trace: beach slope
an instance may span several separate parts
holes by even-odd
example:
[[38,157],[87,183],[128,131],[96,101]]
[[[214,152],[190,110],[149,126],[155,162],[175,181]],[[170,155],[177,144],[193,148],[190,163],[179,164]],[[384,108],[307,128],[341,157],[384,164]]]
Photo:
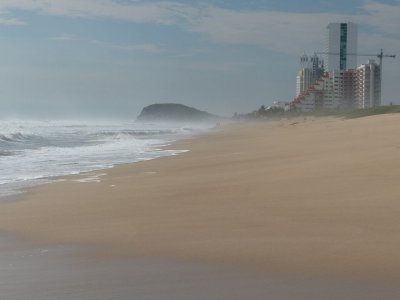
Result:
[[36,242],[72,244],[92,246],[101,254],[132,257],[157,257],[218,263],[272,272],[350,276],[380,278],[400,278],[400,142],[399,133],[400,115],[383,115],[351,120],[332,118],[288,120],[276,122],[233,124],[201,137],[176,143],[173,148],[191,150],[177,156],[120,166],[104,171],[98,181],[80,182],[80,176],[68,177],[65,181],[33,188],[16,201],[2,204],[0,211],[0,231],[14,233]]

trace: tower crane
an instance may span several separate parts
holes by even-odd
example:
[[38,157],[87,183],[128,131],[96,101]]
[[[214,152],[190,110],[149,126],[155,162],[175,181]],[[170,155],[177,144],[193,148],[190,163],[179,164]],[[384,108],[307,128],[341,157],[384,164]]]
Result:
[[[383,76],[382,70],[382,66],[383,58],[394,58],[397,56],[394,54],[384,54],[383,49],[381,49],[380,53],[376,54],[369,54],[351,53],[347,53],[344,55],[349,56],[367,56],[371,57],[374,56],[379,58],[379,62],[380,78],[380,85],[381,87],[382,79],[382,74]],[[330,52],[315,52],[315,54],[324,55],[340,55],[340,53]]]
[[[367,56],[371,57],[374,56],[379,58],[379,63],[381,73],[382,71],[382,63],[383,57],[394,58],[397,56],[393,54],[385,54],[383,53],[383,49],[381,49],[380,53],[376,54],[367,54],[351,53],[347,53],[344,55],[351,56]],[[330,52],[315,52],[315,54],[324,55],[340,55],[340,53]]]

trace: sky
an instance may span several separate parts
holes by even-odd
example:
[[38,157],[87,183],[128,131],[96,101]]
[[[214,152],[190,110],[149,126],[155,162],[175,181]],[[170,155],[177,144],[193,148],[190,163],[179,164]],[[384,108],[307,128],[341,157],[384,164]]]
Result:
[[[156,103],[180,103],[225,116],[251,111],[275,101],[291,101],[295,95],[295,84],[301,54],[324,50],[327,23],[333,22],[354,22],[358,24],[358,53],[378,53],[382,47],[387,54],[400,54],[400,0],[234,0],[176,1],[136,0],[0,0],[0,118],[79,118],[84,117],[135,118],[144,106]],[[400,65],[400,57],[383,59],[383,103],[400,103],[398,89]],[[368,57],[358,57],[358,64],[365,63]]]

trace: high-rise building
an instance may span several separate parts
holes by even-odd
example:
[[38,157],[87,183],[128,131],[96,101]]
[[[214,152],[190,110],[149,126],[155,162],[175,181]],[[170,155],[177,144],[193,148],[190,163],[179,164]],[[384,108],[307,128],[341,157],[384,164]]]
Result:
[[317,55],[309,56],[304,53],[300,58],[300,65],[301,67],[298,73],[296,80],[296,97],[304,91],[305,91],[319,79],[323,73],[323,62]]
[[380,65],[376,64],[374,60],[370,60],[366,63],[357,68],[357,99],[359,108],[368,108],[382,105],[381,104],[381,78]]
[[296,96],[300,95],[303,91],[307,90],[309,86],[311,86],[313,82],[312,81],[312,73],[310,69],[303,68],[301,69],[300,69],[296,78]]
[[341,70],[356,69],[357,65],[357,56],[355,55],[357,52],[357,24],[349,22],[347,23],[332,23],[328,24],[327,29],[327,35],[325,61],[325,71],[330,72],[337,70]]
[[329,74],[332,79],[332,92],[335,98],[336,108],[349,108],[354,107],[356,104],[355,98],[356,100],[357,80],[357,74],[356,70],[351,69],[347,70],[334,71]]
[[311,111],[319,109],[326,109],[330,110],[335,109],[344,109],[356,106],[357,77],[357,70],[338,70],[332,72],[323,74],[317,81],[306,90],[299,94],[291,103],[291,107],[304,111]]
[[[381,68],[374,60],[370,60],[357,68],[357,25],[353,23],[331,23],[326,27],[328,28],[326,55],[324,64],[316,55],[310,58],[306,55],[301,56],[301,69],[298,74],[297,79],[297,94],[293,101],[289,103],[290,108],[302,111],[312,111],[322,109],[334,110],[337,109],[360,108],[367,108],[381,105]],[[325,64],[325,74],[318,70]]]
[[326,73],[318,80],[306,90],[299,94],[290,104],[290,108],[304,111],[312,111],[320,109],[335,109],[358,108],[369,108],[381,105],[381,74],[379,65],[373,60],[369,60],[367,63],[360,66],[355,70],[339,70]]

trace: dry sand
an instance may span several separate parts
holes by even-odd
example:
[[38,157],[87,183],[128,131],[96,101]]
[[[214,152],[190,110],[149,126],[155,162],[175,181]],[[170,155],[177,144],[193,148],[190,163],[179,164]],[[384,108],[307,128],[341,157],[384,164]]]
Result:
[[290,120],[272,123],[247,123],[228,126],[199,138],[180,142],[172,147],[191,150],[178,156],[121,166],[101,172],[100,182],[78,182],[79,177],[68,177],[66,181],[38,187],[19,197],[19,201],[2,204],[0,211],[0,231],[21,235],[30,240],[42,243],[89,245],[98,250],[99,254],[120,257],[178,259],[197,262],[217,263],[274,273],[369,278],[379,280],[400,279],[400,115],[384,115],[351,120],[327,118]]

